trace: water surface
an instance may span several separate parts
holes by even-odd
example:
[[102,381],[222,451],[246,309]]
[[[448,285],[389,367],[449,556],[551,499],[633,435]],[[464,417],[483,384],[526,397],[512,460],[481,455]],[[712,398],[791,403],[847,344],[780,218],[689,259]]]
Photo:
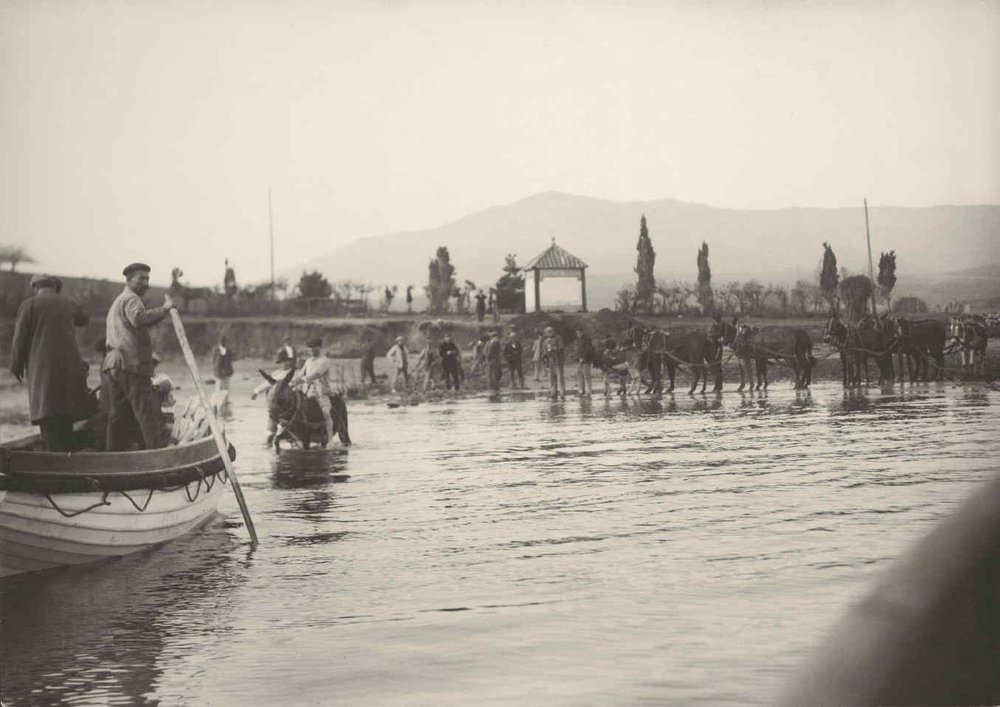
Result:
[[351,404],[351,449],[275,454],[263,445],[264,409],[247,398],[253,380],[235,381],[228,433],[240,451],[237,467],[262,543],[251,553],[235,502],[227,495],[216,518],[204,529],[166,546],[120,560],[14,578],[2,584],[2,694],[7,705],[68,703],[173,704],[771,704],[788,676],[877,575],[991,473],[1000,448],[996,430],[998,393],[984,387],[935,384],[847,395],[830,383],[801,394],[780,386],[768,394],[670,395],[658,401],[573,398],[555,402],[525,393],[389,408],[382,403]]

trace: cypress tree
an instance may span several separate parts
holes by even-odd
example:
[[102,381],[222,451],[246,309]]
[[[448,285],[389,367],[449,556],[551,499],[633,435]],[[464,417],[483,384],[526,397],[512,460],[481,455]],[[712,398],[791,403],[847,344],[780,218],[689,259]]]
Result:
[[637,264],[634,270],[637,274],[636,297],[637,308],[647,313],[651,312],[655,290],[655,281],[653,273],[655,258],[655,253],[649,235],[645,216],[641,215],[640,232],[637,247]]

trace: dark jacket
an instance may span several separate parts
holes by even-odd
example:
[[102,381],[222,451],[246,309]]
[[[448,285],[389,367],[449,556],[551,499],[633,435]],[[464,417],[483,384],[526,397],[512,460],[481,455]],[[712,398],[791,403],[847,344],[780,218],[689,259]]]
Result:
[[578,339],[578,362],[586,364],[594,364],[597,360],[597,355],[591,338],[584,334]]
[[9,370],[18,377],[26,376],[29,396],[30,417],[33,423],[52,417],[69,417],[77,421],[89,415],[87,382],[86,378],[87,366],[80,355],[73,326],[83,327],[89,322],[89,316],[82,307],[69,299],[54,293],[39,293],[22,303],[17,314]]
[[504,344],[503,353],[504,359],[510,362],[515,362],[520,363],[523,352],[523,348],[520,342],[516,340],[510,340]]
[[489,364],[499,366],[501,362],[502,345],[498,339],[492,338],[485,344],[484,356]]
[[457,345],[452,341],[450,342],[442,342],[439,347],[438,351],[443,365],[457,365],[460,359],[460,350]]

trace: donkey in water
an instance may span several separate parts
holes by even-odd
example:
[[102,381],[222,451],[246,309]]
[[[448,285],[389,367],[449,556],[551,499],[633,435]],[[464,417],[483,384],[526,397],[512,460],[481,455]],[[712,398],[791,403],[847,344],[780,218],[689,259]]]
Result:
[[878,385],[893,381],[892,363],[891,356],[893,345],[888,336],[882,330],[861,329],[843,323],[835,314],[827,322],[824,328],[823,341],[838,349],[841,358],[844,387],[860,387],[864,363],[869,359],[874,359],[878,365],[879,371]]
[[811,382],[812,369],[816,362],[812,354],[812,341],[807,332],[801,329],[775,326],[758,328],[739,323],[733,343],[733,350],[742,351],[752,359],[757,371],[757,389],[767,390],[769,382],[767,372],[768,364],[773,361],[785,364],[793,371],[794,389],[805,389]]
[[734,316],[731,323],[725,321],[717,314],[707,336],[719,347],[729,346],[737,360],[740,376],[740,384],[736,391],[743,391],[748,383],[752,391],[754,388],[754,375],[752,349],[745,345],[737,347],[735,342],[737,337],[739,316]]
[[694,394],[700,379],[701,383],[701,393],[705,393],[710,369],[713,373],[714,383],[713,392],[722,391],[722,373],[721,358],[722,346],[705,331],[695,330],[681,333],[671,333],[666,336],[663,345],[662,357],[668,373],[669,385],[667,392],[673,392],[675,385],[675,374],[678,366],[689,366],[693,375],[693,379],[689,394]]
[[[316,399],[308,397],[303,392],[292,387],[290,382],[295,373],[294,369],[289,370],[283,378],[277,380],[259,368],[259,373],[271,386],[267,392],[270,436],[269,440],[277,451],[281,450],[280,441],[286,441],[298,448],[309,449],[313,441],[325,448],[329,442],[323,410]],[[348,418],[346,405],[341,394],[330,395],[332,427],[344,446],[349,446],[351,442],[348,432]]]
[[[943,322],[933,319],[908,320],[900,317],[892,317],[888,319],[893,323],[893,342],[899,356],[899,380],[903,381],[903,356],[907,356],[911,381],[922,380],[938,380],[943,377],[945,344],[948,337],[948,329]],[[929,359],[933,360],[935,371],[929,372]]]

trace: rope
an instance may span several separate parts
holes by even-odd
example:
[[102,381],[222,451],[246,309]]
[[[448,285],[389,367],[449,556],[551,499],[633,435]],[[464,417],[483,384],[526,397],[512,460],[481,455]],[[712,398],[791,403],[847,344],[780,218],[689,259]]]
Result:
[[107,499],[110,492],[106,491],[104,493],[101,501],[76,512],[67,512],[61,509],[48,493],[45,494],[45,498],[47,499],[54,509],[58,511],[61,515],[67,518],[71,518],[85,513],[101,506],[107,506],[111,504]]

